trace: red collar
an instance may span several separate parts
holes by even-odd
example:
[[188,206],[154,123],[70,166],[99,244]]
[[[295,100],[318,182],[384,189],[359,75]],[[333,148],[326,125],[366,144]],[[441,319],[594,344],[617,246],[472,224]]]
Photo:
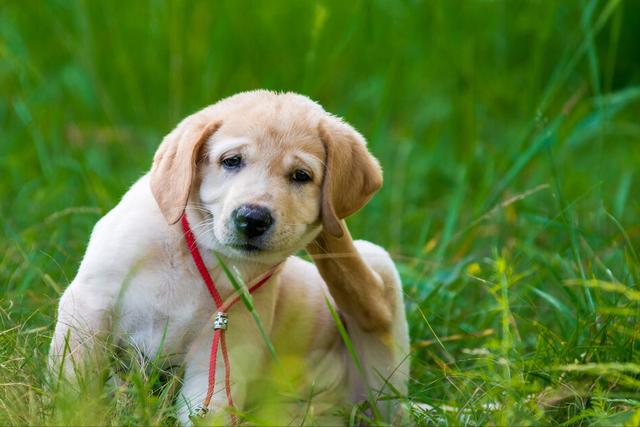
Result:
[[[225,389],[228,406],[233,408],[233,403],[230,384],[230,366],[226,344],[225,333],[228,323],[228,310],[240,299],[240,295],[236,292],[224,302],[221,296],[217,289],[214,281],[205,265],[199,250],[185,213],[181,216],[181,221],[183,232],[186,242],[195,264],[207,288],[215,303],[217,312],[213,325],[214,331],[212,342],[209,368],[208,389],[205,399],[201,407],[197,411],[197,415],[204,416],[208,413],[208,407],[214,391],[215,381],[215,369],[218,351],[218,347],[220,344],[225,368]],[[273,267],[255,282],[247,291],[252,294],[265,284],[273,275],[280,264]],[[236,420],[234,415],[231,415],[234,425]]]

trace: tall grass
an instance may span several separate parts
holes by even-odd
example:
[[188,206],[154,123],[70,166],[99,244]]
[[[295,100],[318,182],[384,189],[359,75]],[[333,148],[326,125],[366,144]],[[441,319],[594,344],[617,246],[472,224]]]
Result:
[[403,278],[413,345],[411,400],[430,404],[432,409],[414,406],[414,420],[424,424],[638,424],[640,419],[639,370],[639,232],[640,54],[636,48],[640,5],[635,1],[595,0],[553,2],[447,1],[193,2],[157,1],[5,2],[0,9],[0,210],[0,282],[4,287],[0,302],[0,424],[155,424],[172,422],[175,384],[159,381],[159,368],[130,367],[123,385],[99,386],[81,400],[69,402],[51,393],[43,373],[57,298],[74,275],[92,226],[148,167],[159,140],[185,115],[234,92],[261,87],[304,92],[360,129],[385,169],[385,187],[349,224],[354,236],[382,244],[392,252]]

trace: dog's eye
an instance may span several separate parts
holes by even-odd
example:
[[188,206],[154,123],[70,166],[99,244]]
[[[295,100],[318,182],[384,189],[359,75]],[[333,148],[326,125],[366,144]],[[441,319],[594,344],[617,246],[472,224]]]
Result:
[[307,171],[300,169],[294,171],[291,175],[291,180],[297,183],[303,183],[308,182],[312,180],[311,176]]
[[229,170],[234,169],[238,169],[242,164],[242,157],[239,155],[234,155],[229,157],[228,157],[221,160],[221,163],[224,168]]

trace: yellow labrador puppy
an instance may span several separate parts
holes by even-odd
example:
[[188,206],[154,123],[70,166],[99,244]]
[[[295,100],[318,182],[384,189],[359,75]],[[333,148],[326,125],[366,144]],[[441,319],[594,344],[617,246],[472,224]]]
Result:
[[[118,205],[96,224],[78,274],[60,299],[57,325],[51,347],[50,364],[75,379],[78,366],[91,359],[100,361],[105,337],[135,349],[146,358],[160,357],[165,364],[185,366],[180,399],[180,421],[189,425],[195,412],[225,415],[228,404],[224,357],[218,357],[214,366],[215,382],[210,401],[202,408],[208,388],[216,308],[186,242],[181,217],[186,216],[205,265],[223,299],[229,299],[235,292],[214,253],[247,285],[273,268],[275,272],[253,295],[253,305],[278,356],[276,363],[252,313],[240,302],[229,309],[225,344],[230,368],[229,389],[235,408],[243,412],[259,411],[262,400],[279,401],[277,413],[283,423],[345,423],[336,413],[362,401],[374,402],[365,413],[376,414],[396,423],[403,419],[398,401],[407,391],[409,341],[400,278],[386,250],[366,241],[352,241],[342,219],[359,210],[382,185],[381,169],[357,131],[303,95],[258,90],[229,97],[184,119],[162,142],[156,154],[151,171],[130,188]],[[328,305],[335,305],[358,358],[355,362]],[[310,253],[316,265],[291,255],[304,248]],[[265,378],[288,383],[280,388],[264,388]]]

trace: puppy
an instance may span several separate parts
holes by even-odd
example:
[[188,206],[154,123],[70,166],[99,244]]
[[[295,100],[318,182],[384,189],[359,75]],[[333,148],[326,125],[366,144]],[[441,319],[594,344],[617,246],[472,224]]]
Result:
[[[50,353],[50,367],[61,370],[72,383],[89,363],[104,363],[106,338],[118,345],[135,348],[144,358],[156,358],[168,366],[184,366],[183,383],[178,401],[180,422],[190,424],[196,411],[222,416],[222,423],[231,422],[225,390],[225,358],[218,357],[212,369],[216,379],[210,401],[202,408],[208,389],[216,307],[186,241],[183,215],[189,224],[203,262],[223,300],[237,292],[220,265],[220,261],[247,285],[271,271],[269,279],[251,297],[261,326],[241,302],[229,309],[225,344],[230,366],[229,387],[235,409],[250,415],[267,396],[270,403],[277,401],[277,413],[283,423],[345,424],[339,414],[362,402],[369,402],[367,413],[395,423],[404,422],[399,399],[407,392],[409,341],[400,278],[386,250],[366,241],[353,241],[342,219],[358,211],[383,184],[379,164],[369,153],[364,139],[356,130],[304,96],[260,90],[233,95],[188,117],[164,138],[156,153],[151,171],[136,182],[119,203],[96,224],[77,275],[61,297]],[[265,378],[277,383],[285,377],[288,385],[265,392]],[[306,248],[314,264],[292,255]],[[273,357],[266,342],[273,343],[277,360]]]

